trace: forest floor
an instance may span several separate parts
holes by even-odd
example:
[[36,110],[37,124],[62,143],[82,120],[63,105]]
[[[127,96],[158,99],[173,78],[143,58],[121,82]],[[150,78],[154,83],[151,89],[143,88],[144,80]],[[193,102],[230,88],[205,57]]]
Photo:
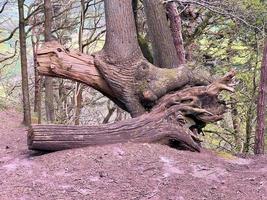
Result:
[[254,200],[267,199],[267,156],[243,158],[220,154],[205,150],[201,153],[195,153],[175,150],[165,146],[154,144],[119,144],[100,147],[93,147],[63,151],[46,154],[42,154],[27,150],[26,137],[26,129],[20,124],[22,116],[13,110],[0,111],[0,200],[7,200],[67,200],[71,199],[76,200],[80,199],[95,200],[101,199],[106,200],[112,199],[123,200],[128,200],[132,199],[141,200],[149,199],[154,200],[205,200],[215,200],[220,199],[225,200]]

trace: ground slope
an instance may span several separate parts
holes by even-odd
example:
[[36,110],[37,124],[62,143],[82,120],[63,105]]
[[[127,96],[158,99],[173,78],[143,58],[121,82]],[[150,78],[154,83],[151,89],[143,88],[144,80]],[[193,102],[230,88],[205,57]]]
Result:
[[0,200],[28,200],[91,199],[95,200],[102,199],[123,199],[182,200],[205,200],[215,200],[219,199],[238,200],[267,199],[267,158],[263,156],[247,159],[233,157],[223,158],[212,152],[195,153],[175,150],[162,145],[140,144],[120,144],[101,147],[94,147],[64,151],[41,155],[27,150],[26,141],[26,132],[24,127],[20,125],[20,115],[13,111],[9,110],[0,112]]

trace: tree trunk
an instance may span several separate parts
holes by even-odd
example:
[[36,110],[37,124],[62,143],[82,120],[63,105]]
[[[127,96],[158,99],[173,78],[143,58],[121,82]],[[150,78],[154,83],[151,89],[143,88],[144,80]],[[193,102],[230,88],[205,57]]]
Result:
[[[203,75],[198,71],[197,72],[184,65],[178,68],[169,69],[165,68],[158,68],[147,61],[143,56],[137,41],[136,31],[132,9],[131,0],[105,0],[105,12],[107,32],[106,33],[106,41],[103,50],[91,56],[80,53],[74,53],[64,49],[62,46],[55,42],[47,42],[43,48],[38,52],[38,70],[43,74],[51,76],[63,77],[82,82],[97,89],[110,98],[122,108],[129,112],[134,118],[120,123],[106,126],[93,127],[86,133],[93,136],[92,143],[88,142],[88,136],[84,143],[89,145],[94,144],[98,145],[103,144],[108,144],[112,142],[128,142],[133,140],[145,142],[155,142],[153,135],[174,140],[186,146],[190,149],[196,150],[199,142],[196,135],[191,132],[188,128],[185,128],[189,118],[197,123],[202,123],[213,122],[222,119],[225,106],[223,102],[218,100],[218,95],[221,90],[227,90],[233,92],[233,88],[229,84],[235,73],[232,71],[222,78],[212,82],[210,78]],[[42,133],[45,137],[38,137],[39,131],[35,131],[34,125],[29,135],[29,146],[33,149],[53,150],[56,146],[51,147],[46,143],[53,143],[53,140],[58,142],[58,138],[52,138],[50,133],[54,130],[48,126],[43,127],[49,131]],[[114,134],[106,135],[111,132],[114,127]],[[166,133],[160,133],[164,128]],[[100,142],[101,134],[104,140]],[[80,142],[76,147],[80,145],[85,145]],[[194,85],[202,85],[195,88]],[[52,139],[47,142],[48,137]]]
[[184,145],[187,145],[193,151],[200,151],[200,146],[194,142],[193,143],[189,133],[184,128],[168,122],[166,121],[162,122],[162,113],[153,116],[149,115],[145,115],[141,117],[110,124],[98,126],[69,126],[47,125],[35,125],[29,130],[28,141],[29,149],[50,151],[54,151],[72,148],[76,148],[88,146],[103,145],[117,143],[133,142],[160,143],[164,143],[169,144],[170,140],[184,141]]
[[263,57],[262,62],[260,79],[259,88],[259,93],[257,107],[257,123],[255,136],[255,140],[254,153],[257,154],[264,154],[264,150],[265,138],[264,139],[265,131],[265,118],[266,100],[267,80],[267,39],[266,37],[265,41],[263,53]]
[[104,119],[102,123],[105,124],[107,124],[109,121],[111,117],[116,109],[116,106],[111,106],[111,102],[109,99],[107,103],[107,108],[108,112]]
[[182,27],[180,15],[178,12],[176,3],[174,2],[168,2],[166,6],[167,12],[170,22],[170,26],[174,44],[178,58],[178,64],[181,65],[186,63],[185,55],[185,51],[183,43],[182,31]]
[[143,56],[151,63],[153,63],[153,58],[152,53],[149,46],[149,42],[142,33],[141,35],[140,32],[139,28],[138,13],[138,8],[139,0],[132,0],[132,4],[134,16],[136,30],[137,32],[138,43],[141,49]]
[[[50,123],[54,122],[55,118],[54,103],[53,84],[53,79],[50,77],[45,77],[44,83],[45,85],[45,103],[46,117],[48,122]],[[51,0],[45,0],[44,3],[45,22],[45,29],[44,34],[45,40],[46,42],[51,41],[52,41],[52,16],[53,16]]]
[[[83,84],[82,86],[80,82],[76,83],[75,96],[75,118],[74,123],[75,125],[79,125],[80,121],[80,115],[82,107],[82,100]],[[79,50],[82,54],[83,52],[83,31],[84,27],[85,13],[85,4],[84,0],[81,0],[81,15],[80,19],[79,36],[78,40],[79,42]]]
[[243,153],[248,153],[250,149],[251,138],[252,134],[252,128],[253,112],[253,103],[254,105],[253,101],[252,101],[248,108],[248,110],[246,114],[246,133],[245,140],[244,144]]
[[[34,69],[34,112],[37,113],[38,123],[39,124],[41,124],[41,117],[42,119],[41,112],[41,106],[42,88],[42,76],[40,76],[38,71],[37,68],[37,53],[38,49],[39,37],[36,33],[36,29],[34,27],[32,30],[32,47],[33,51]],[[34,41],[34,37],[36,38],[36,42]],[[35,22],[35,15],[34,17],[34,24]]]
[[158,66],[159,67],[170,68],[174,68],[178,66],[179,66],[179,61],[173,41],[173,39],[170,30],[168,26],[165,9],[162,2],[157,0],[145,0],[144,2],[144,6],[147,19],[147,23],[149,28],[149,34],[152,44],[154,65]]
[[35,87],[34,96],[34,112],[37,113],[38,123],[39,124],[41,124],[41,117],[42,119],[41,112],[41,107],[42,87],[42,76],[40,76],[37,70],[37,54],[38,42],[36,43],[32,40],[33,51],[34,69],[34,89]]
[[236,99],[232,97],[230,98],[232,102],[231,105],[231,111],[233,126],[234,131],[235,147],[236,152],[241,153],[242,151],[242,138],[240,126],[240,122],[238,118],[239,115],[238,114]]
[[22,87],[23,107],[23,124],[27,126],[29,126],[31,123],[31,112],[30,108],[29,91],[28,84],[27,59],[26,40],[25,28],[24,9],[24,0],[18,0],[19,20],[19,29],[20,49],[21,67]]
[[190,116],[196,120],[204,122],[213,122],[222,119],[225,108],[220,102],[217,97],[221,90],[229,89],[227,85],[229,84],[235,73],[231,72],[224,77],[207,86],[202,86],[185,89],[175,93],[164,96],[154,108],[151,112],[135,118],[107,125],[95,126],[67,126],[45,125],[36,125],[32,126],[28,133],[28,145],[30,149],[52,151],[95,145],[102,145],[115,143],[134,142],[161,142],[170,145],[174,143],[187,149],[194,151],[200,151],[199,140],[196,135],[186,128],[187,118],[186,116]]

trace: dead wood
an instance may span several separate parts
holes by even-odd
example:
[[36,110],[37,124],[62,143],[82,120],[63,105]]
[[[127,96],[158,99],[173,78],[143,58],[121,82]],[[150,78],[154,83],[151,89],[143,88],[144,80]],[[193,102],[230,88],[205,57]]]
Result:
[[169,145],[176,144],[192,151],[200,151],[200,141],[194,130],[188,128],[188,118],[195,120],[196,123],[202,122],[206,123],[221,120],[226,108],[218,98],[219,92],[223,90],[233,91],[230,83],[235,73],[232,71],[222,78],[207,86],[201,86],[189,88],[167,95],[158,101],[158,103],[151,112],[138,117],[127,120],[117,123],[101,125],[102,126],[86,126],[42,125],[33,125],[28,132],[28,145],[30,149],[52,151],[88,146],[112,144],[113,143],[138,142],[153,143],[157,142]]

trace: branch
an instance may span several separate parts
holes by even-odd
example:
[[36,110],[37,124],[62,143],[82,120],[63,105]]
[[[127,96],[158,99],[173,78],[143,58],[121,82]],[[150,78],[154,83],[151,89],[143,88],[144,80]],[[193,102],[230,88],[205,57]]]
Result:
[[2,6],[0,10],[0,15],[4,10],[4,9],[8,2],[8,0],[6,0],[6,1]]
[[184,0],[163,0],[163,3],[173,2],[174,1],[180,3],[193,4],[204,7],[205,8],[211,11],[211,12],[219,14],[223,16],[229,16],[233,18],[238,20],[247,26],[253,29],[254,30],[256,30],[260,32],[264,31],[262,30],[258,27],[251,24],[241,17],[238,16],[232,13],[226,11],[215,6],[215,4],[211,4],[210,2],[204,1]]
[[5,42],[11,39],[18,29],[20,27],[16,27],[10,34],[7,38],[0,40],[0,44],[1,43]]
[[14,53],[12,55],[5,58],[1,60],[0,59],[0,63],[6,61],[7,60],[15,57],[17,53],[17,47],[18,39],[15,43],[15,48],[14,46],[15,50]]

